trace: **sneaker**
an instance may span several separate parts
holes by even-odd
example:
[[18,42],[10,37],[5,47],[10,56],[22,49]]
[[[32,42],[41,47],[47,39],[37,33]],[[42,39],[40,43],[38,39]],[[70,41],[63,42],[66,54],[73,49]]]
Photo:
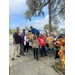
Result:
[[14,61],[14,58],[10,59],[13,61]]
[[35,60],[38,61],[38,59]]
[[18,54],[17,57],[20,57]]

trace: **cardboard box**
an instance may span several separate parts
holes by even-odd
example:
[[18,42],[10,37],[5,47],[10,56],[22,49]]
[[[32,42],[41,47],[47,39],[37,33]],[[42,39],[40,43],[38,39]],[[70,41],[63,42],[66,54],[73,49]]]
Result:
[[49,48],[55,48],[56,46],[55,47],[54,42],[52,42],[51,44],[50,42]]
[[51,42],[54,40],[56,39],[52,37],[47,37],[46,40],[45,40],[47,44],[53,43]]
[[32,40],[34,35],[35,34],[31,34],[30,36],[29,34],[29,39]]
[[32,33],[30,32],[27,34],[32,35]]

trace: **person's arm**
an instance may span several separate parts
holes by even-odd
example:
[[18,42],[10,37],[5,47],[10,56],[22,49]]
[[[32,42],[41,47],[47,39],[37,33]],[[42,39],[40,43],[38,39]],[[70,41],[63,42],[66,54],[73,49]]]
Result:
[[34,47],[39,46],[41,45],[39,43],[37,39],[37,44],[39,44]]
[[35,27],[34,30],[35,36],[37,33],[37,29]]
[[15,37],[15,34],[13,34],[13,42],[16,47]]
[[41,48],[42,48],[40,44],[40,40],[38,38],[39,45],[41,50]]

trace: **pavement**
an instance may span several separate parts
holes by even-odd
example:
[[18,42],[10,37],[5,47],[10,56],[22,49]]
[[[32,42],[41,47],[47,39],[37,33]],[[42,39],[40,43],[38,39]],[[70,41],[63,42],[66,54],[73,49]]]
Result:
[[[9,40],[9,60],[10,72],[9,70],[10,74],[11,75],[60,75],[50,66],[54,65],[52,64],[56,62],[54,61],[59,61],[59,59],[55,60],[54,57],[55,54],[53,53],[50,54],[50,58],[49,55],[48,57],[47,55],[48,59],[42,60],[40,54],[40,52],[38,56],[39,60],[37,62],[33,57],[33,51],[31,47],[29,50],[29,55],[27,55],[19,57],[15,57],[15,60],[13,61],[11,60],[12,56],[13,49],[14,47],[12,43],[12,40]],[[48,51],[47,54],[48,55]]]

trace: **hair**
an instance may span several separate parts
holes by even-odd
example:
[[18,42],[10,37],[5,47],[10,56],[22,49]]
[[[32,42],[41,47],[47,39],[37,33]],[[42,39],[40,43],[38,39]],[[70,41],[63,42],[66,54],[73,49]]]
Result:
[[26,37],[28,33],[29,36],[28,32],[26,32],[26,33]]
[[31,25],[30,28],[33,28]]
[[16,30],[19,29],[17,26]]
[[24,28],[23,30],[25,30]]
[[33,37],[33,41],[35,36],[36,39],[34,40],[37,40],[37,36],[35,34]]
[[20,32],[20,35],[24,33]]
[[57,32],[58,34],[60,33],[58,32]]

